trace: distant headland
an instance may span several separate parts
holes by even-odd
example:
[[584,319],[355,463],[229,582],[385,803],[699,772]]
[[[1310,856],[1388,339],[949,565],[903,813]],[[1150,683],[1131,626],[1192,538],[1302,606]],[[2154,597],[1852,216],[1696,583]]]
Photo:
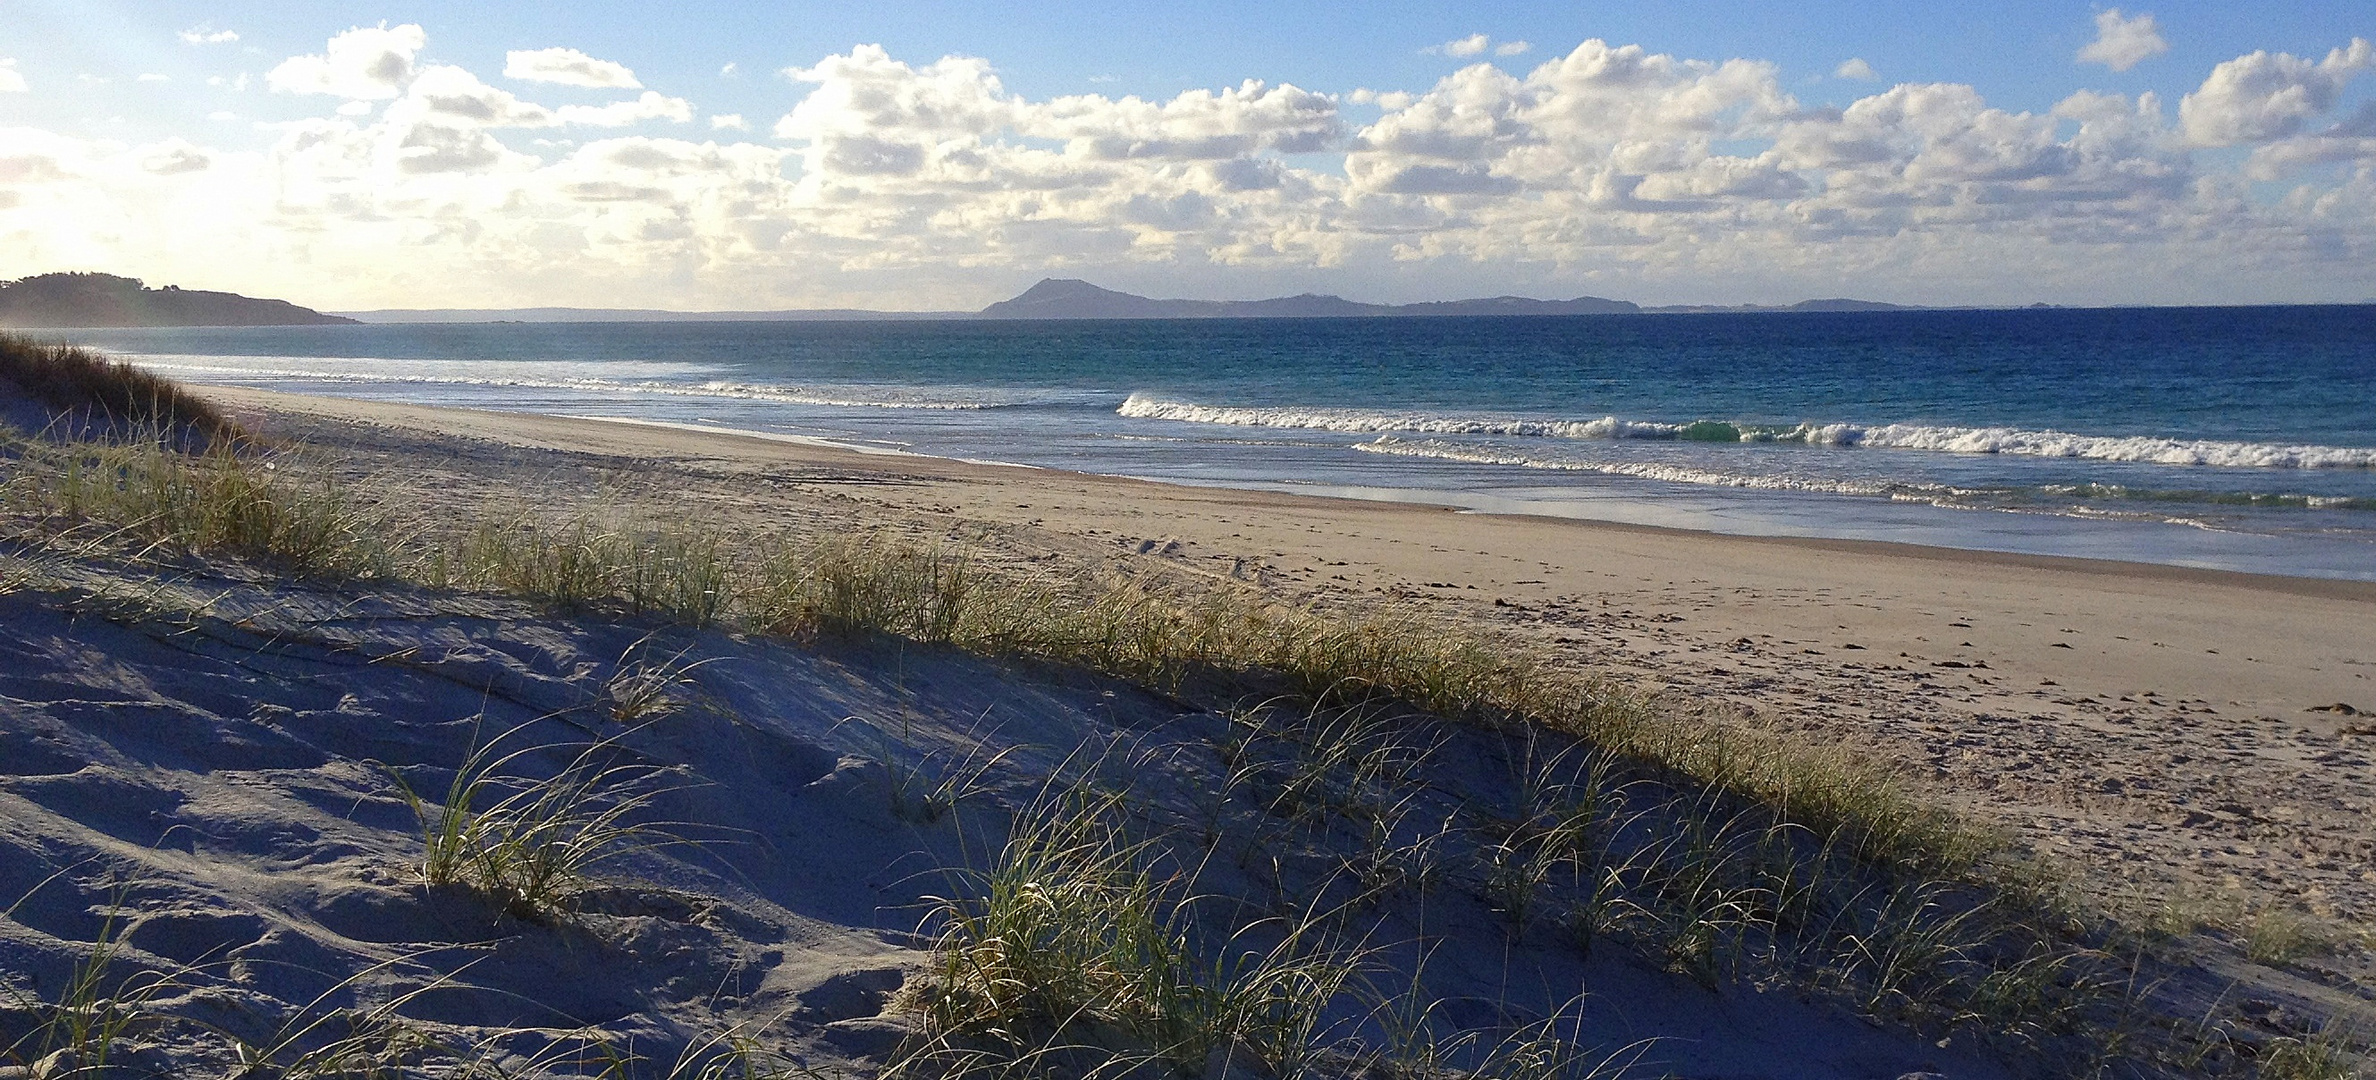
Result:
[[1104,288],[1079,279],[1047,278],[1014,297],[975,311],[886,312],[851,309],[693,312],[571,308],[476,309],[387,309],[344,313],[366,323],[491,322],[699,322],[1017,319],[1022,320],[1447,317],[1454,316],[1542,316],[1793,311],[1858,311],[1901,310],[1899,305],[1856,299],[1810,300],[1787,306],[1692,306],[1646,307],[1630,301],[1583,296],[1561,301],[1512,296],[1390,305],[1365,303],[1323,293],[1256,300],[1222,301],[1151,298]]
[[[1651,305],[1590,295],[1555,300],[1513,296],[1377,305],[1318,293],[1250,300],[1200,300],[1155,298],[1109,289],[1079,279],[1045,278],[1016,296],[973,310],[888,311],[855,308],[697,311],[579,307],[370,309],[325,313],[283,301],[168,286],[148,289],[140,280],[98,273],[54,273],[0,283],[0,328],[247,326],[394,324],[958,321],[1397,318],[1507,316],[1573,316],[1659,314],[1838,313],[1975,309],[1901,304],[1846,297],[1823,298],[1776,305]],[[2060,308],[2059,304],[2037,303],[2031,309]]]
[[327,314],[280,300],[252,298],[231,293],[183,289],[173,285],[149,289],[141,280],[100,273],[51,273],[0,283],[0,327],[39,328],[328,325],[354,323],[358,320]]

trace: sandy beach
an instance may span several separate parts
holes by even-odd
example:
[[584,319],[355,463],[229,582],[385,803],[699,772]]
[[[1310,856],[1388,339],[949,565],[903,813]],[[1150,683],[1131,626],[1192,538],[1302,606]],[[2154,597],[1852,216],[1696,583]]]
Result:
[[[581,545],[588,531],[715,538],[738,558],[785,554],[812,576],[836,537],[960,554],[1004,582],[1137,582],[1286,615],[1255,635],[1333,634],[1374,614],[1532,657],[1625,697],[1620,712],[1686,744],[1746,728],[1789,748],[1774,760],[1878,764],[1910,796],[2007,840],[1976,864],[1898,852],[1764,787],[1746,804],[1668,748],[1653,762],[1494,713],[1279,688],[1290,667],[1146,678],[1111,663],[786,622],[716,621],[503,585],[307,568],[262,548],[138,541],[142,524],[59,508],[57,464],[26,448],[0,577],[0,900],[0,1079],[95,1059],[55,1017],[124,1015],[119,1061],[159,1076],[262,1060],[301,1075],[310,1054],[496,1063],[510,1075],[581,1075],[602,1054],[638,1057],[625,1076],[683,1076],[688,1060],[748,1077],[967,1076],[978,984],[1038,987],[1044,975],[994,965],[1058,955],[1046,923],[960,932],[989,874],[1022,874],[1009,896],[1087,896],[1070,914],[1103,941],[1129,890],[1033,850],[1124,851],[1184,897],[1154,936],[1188,943],[1216,925],[1267,963],[1337,962],[1378,986],[1317,982],[1306,1032],[1281,1045],[1214,1019],[1222,1044],[1152,1042],[1147,1019],[1059,1020],[1030,1039],[1122,1039],[1110,1049],[1225,1078],[1242,1050],[1282,1076],[1374,1075],[1372,1066],[1509,1076],[1546,1045],[1593,1055],[1558,1075],[1889,1078],[2059,1076],[2071,1061],[2141,1075],[2264,1075],[2287,1054],[2336,1063],[2375,1014],[2369,690],[2375,585],[1861,543],[1761,539],[963,462],[703,428],[201,389],[269,448],[238,469],[277,476],[279,507],[347,505],[387,539],[465,559],[480,534]],[[516,810],[458,786],[475,769],[523,797],[584,782],[591,802],[658,823],[583,847],[599,858],[535,895],[476,854],[469,875],[437,876],[438,820],[502,831]],[[1937,821],[1891,793],[1850,821]],[[996,614],[1068,625],[1065,600]],[[71,1004],[79,971],[121,1004]],[[1416,1058],[1411,1035],[1483,1041]],[[1206,973],[1190,996],[1267,984]],[[1299,1046],[1355,1056],[1287,1069]],[[1324,678],[1371,669],[1335,653]]]
[[213,388],[204,392],[239,410],[262,413],[264,429],[382,462],[376,482],[492,499],[531,476],[541,498],[720,523],[883,526],[962,539],[1054,568],[1144,558],[1318,602],[1401,603],[1538,644],[1577,668],[1621,677],[1693,706],[1747,712],[1757,723],[1880,754],[1936,799],[1980,815],[2111,896],[2220,905],[2281,905],[2357,927],[2376,919],[2376,778],[2368,757],[2376,730],[2376,585],[1856,542],[1755,538],[1449,510],[1439,507],[1173,485],[1037,469],[859,452],[807,442],[639,424],[439,409]]

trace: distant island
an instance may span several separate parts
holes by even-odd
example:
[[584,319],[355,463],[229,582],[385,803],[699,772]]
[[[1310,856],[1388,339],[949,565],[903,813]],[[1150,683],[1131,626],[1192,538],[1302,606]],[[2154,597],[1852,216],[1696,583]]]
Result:
[[1375,304],[1315,293],[1255,300],[1200,300],[1152,298],[1104,288],[1080,279],[1046,278],[1017,296],[974,311],[884,311],[856,309],[697,311],[555,307],[484,309],[386,309],[325,313],[280,300],[169,286],[150,288],[137,279],[99,273],[51,273],[0,283],[0,328],[46,328],[458,323],[606,323],[989,320],[1284,319],[1614,315],[1771,312],[1858,312],[1914,309],[1881,302],[1843,298],[1809,300],[1786,306],[1644,305],[1587,295],[1559,301],[1512,296],[1398,304]]
[[49,328],[221,326],[271,326],[353,324],[359,320],[327,314],[280,300],[252,298],[231,293],[184,289],[170,285],[153,290],[137,279],[99,273],[51,273],[0,283],[0,328]]
[[1105,289],[1079,279],[1044,279],[1019,296],[984,307],[976,317],[994,319],[1170,319],[1193,318],[1313,318],[1524,315],[1629,314],[1643,310],[1633,302],[1586,297],[1564,300],[1541,300],[1511,296],[1401,305],[1366,304],[1331,295],[1311,294],[1251,301],[1216,301],[1156,299]]
[[551,307],[508,309],[386,309],[343,313],[366,323],[525,322],[692,322],[957,320],[972,319],[1021,320],[1442,317],[1465,316],[1545,316],[1802,311],[1836,312],[1910,310],[1894,304],[1845,298],[1810,300],[1787,306],[1681,306],[1647,307],[1628,301],[1585,296],[1559,301],[1512,296],[1390,305],[1364,303],[1321,293],[1258,300],[1220,301],[1152,298],[1103,288],[1081,279],[1046,278],[1018,295],[976,311],[876,311],[857,309],[692,312]]

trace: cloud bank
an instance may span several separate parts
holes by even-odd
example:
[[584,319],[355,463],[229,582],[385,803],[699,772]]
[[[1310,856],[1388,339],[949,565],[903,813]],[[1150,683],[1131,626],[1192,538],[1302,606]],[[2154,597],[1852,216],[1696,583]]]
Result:
[[[653,89],[600,104],[543,104],[432,58],[421,26],[357,28],[271,68],[266,85],[297,100],[327,98],[313,117],[280,124],[265,150],[210,147],[205,130],[142,147],[27,128],[0,130],[0,232],[27,266],[116,269],[168,280],[289,295],[332,307],[570,303],[639,306],[975,306],[1050,272],[1175,293],[1233,295],[1315,286],[1385,300],[1512,292],[1725,302],[1846,293],[1928,302],[2170,302],[2359,299],[2376,291],[2376,105],[2335,117],[2372,50],[2356,38],[2317,59],[2259,51],[2217,65],[2172,109],[2157,96],[2077,91],[2043,113],[1999,109],[1963,83],[1901,83],[1835,107],[1800,101],[1774,63],[1696,60],[1595,40],[1522,68],[1481,36],[1440,47],[1471,62],[1423,89],[1339,94],[1261,79],[1159,99],[1091,94],[1032,99],[1009,90],[988,60],[953,55],[919,63],[868,45],[785,70],[785,109],[772,124],[716,113],[693,135],[694,103]],[[560,47],[510,54],[503,74],[524,81],[620,91],[642,87],[627,66]],[[2108,11],[2103,41],[2142,20]]]

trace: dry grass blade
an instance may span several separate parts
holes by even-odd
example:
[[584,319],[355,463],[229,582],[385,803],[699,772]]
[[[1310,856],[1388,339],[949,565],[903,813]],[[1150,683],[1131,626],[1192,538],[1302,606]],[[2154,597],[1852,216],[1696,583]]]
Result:
[[[190,970],[119,972],[119,961],[124,950],[125,914],[132,882],[122,881],[112,888],[98,930],[51,1001],[45,1000],[7,980],[0,980],[0,989],[18,1012],[35,1018],[33,1029],[0,1050],[0,1061],[20,1062],[42,1077],[108,1076],[112,1061],[131,1034],[164,1021],[151,1007],[159,998],[180,985]],[[35,893],[66,876],[72,867],[51,874],[0,915],[9,917]]]
[[687,661],[696,646],[691,643],[664,658],[654,659],[649,653],[654,634],[648,634],[624,651],[603,685],[601,696],[604,711],[616,722],[632,727],[671,717],[688,706],[680,691],[696,685],[693,673],[721,659],[716,657]]
[[425,885],[466,885],[517,917],[543,920],[566,910],[568,900],[600,864],[651,848],[689,843],[663,823],[645,820],[654,802],[672,788],[654,783],[662,770],[654,766],[612,764],[622,750],[615,737],[582,745],[564,767],[538,775],[518,768],[525,760],[566,748],[537,745],[497,754],[500,745],[533,722],[476,746],[455,771],[441,802],[430,804],[391,770],[420,824],[424,846],[422,875]]
[[1266,948],[1251,947],[1260,924],[1233,930],[1206,959],[1191,943],[1200,935],[1178,881],[1150,873],[1151,846],[1123,834],[1118,796],[1053,796],[1019,817],[1024,824],[968,895],[936,904],[940,967],[918,1004],[927,1024],[928,1046],[903,1064],[912,1073],[940,1075],[1054,1071],[1067,1076],[1129,1070],[1157,1060],[1188,1071],[1202,1070],[1211,1054],[1247,1055],[1271,1076],[1302,1075],[1319,1049],[1326,1006],[1347,992],[1359,966],[1320,944],[1316,924],[1287,928]]
[[444,950],[432,948],[393,957],[354,972],[288,1013],[277,1028],[261,1041],[234,1040],[239,1066],[232,1080],[372,1080],[419,1075],[426,1059],[452,1056],[452,1049],[403,1016],[404,1009],[417,999],[451,984],[459,971],[436,975],[364,1009],[331,1008],[330,1002],[383,974],[415,963],[427,955]]

